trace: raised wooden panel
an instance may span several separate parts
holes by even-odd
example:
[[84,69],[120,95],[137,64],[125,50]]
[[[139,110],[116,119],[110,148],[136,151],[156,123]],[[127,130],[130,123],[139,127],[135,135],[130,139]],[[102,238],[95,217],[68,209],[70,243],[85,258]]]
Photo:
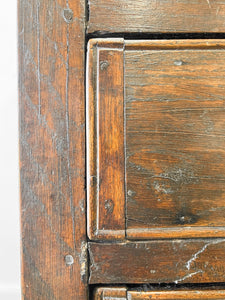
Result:
[[90,265],[89,269],[90,273],[89,284],[127,284],[158,283],[173,283],[177,284],[190,283],[196,283],[225,282],[225,239],[185,239],[181,240],[176,239],[172,240],[114,243],[89,243]]
[[99,39],[89,42],[87,116],[88,124],[87,128],[88,158],[87,164],[88,210],[89,219],[88,226],[90,239],[120,239],[125,237],[124,227],[126,222],[126,239],[225,237],[225,151],[225,73],[224,69],[225,57],[225,42],[221,40],[139,41],[124,41],[120,39]]
[[90,42],[88,50],[88,76],[87,81],[88,85],[87,102],[87,178],[88,216],[88,234],[91,239],[108,239],[115,238],[120,239],[125,237],[125,180],[124,175],[125,171],[124,142],[124,90],[123,85],[124,77],[123,72],[124,68],[123,63],[124,59],[123,44],[123,40],[111,39],[105,42],[100,40]]
[[166,49],[165,43],[157,49],[144,48],[144,42],[136,43],[136,48],[129,43],[130,49],[125,50],[125,79],[126,135],[126,170],[127,198],[127,238],[185,237],[225,236],[225,109],[225,73],[224,68],[225,58],[224,43],[217,42],[217,48],[213,50],[206,40],[193,44],[190,40],[186,47],[170,49],[171,45]]
[[225,1],[215,0],[173,0],[175,1],[167,0],[155,0],[151,1],[147,0],[136,1],[132,0],[89,0],[89,14],[88,31],[89,33],[98,32],[138,32],[155,33],[178,32],[225,32],[225,26],[224,19],[225,17]]

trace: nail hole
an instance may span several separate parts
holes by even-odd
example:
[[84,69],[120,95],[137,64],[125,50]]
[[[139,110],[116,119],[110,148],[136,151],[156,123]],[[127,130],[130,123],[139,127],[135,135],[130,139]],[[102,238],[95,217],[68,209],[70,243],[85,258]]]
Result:
[[184,62],[181,60],[176,60],[175,62],[174,60],[174,65],[179,66],[183,65]]
[[71,23],[73,20],[73,11],[70,9],[64,9],[63,15],[64,19],[67,23]]
[[127,194],[129,195],[127,196],[134,196],[135,193],[131,190],[128,190]]
[[107,69],[109,65],[109,62],[107,61],[101,61],[100,64],[100,68],[102,71]]
[[66,265],[70,266],[71,265],[74,263],[74,260],[72,255],[66,255],[64,259],[65,259],[65,261]]

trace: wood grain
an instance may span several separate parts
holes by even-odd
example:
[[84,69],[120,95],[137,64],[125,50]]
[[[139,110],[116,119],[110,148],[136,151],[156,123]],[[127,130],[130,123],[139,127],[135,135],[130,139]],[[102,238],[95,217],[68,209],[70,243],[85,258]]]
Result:
[[123,40],[117,39],[109,39],[101,43],[101,40],[93,40],[89,42],[88,55],[88,73],[87,114],[87,187],[88,209],[88,233],[90,239],[120,239],[125,237],[125,204],[124,177],[125,169],[124,146],[124,92],[123,83],[124,79],[123,70]]
[[190,33],[221,32],[225,32],[225,25],[224,21],[225,13],[225,2],[218,0],[200,0],[196,1],[192,0],[177,0],[173,1],[169,0],[162,1],[158,0],[151,1],[147,0],[136,1],[130,0],[125,1],[121,0],[89,0],[89,12],[88,33],[99,32],[123,32],[128,33],[132,32],[143,33],[170,33],[185,32]]
[[224,282],[225,278],[225,264],[224,260],[225,250],[225,239],[182,240],[174,239],[175,240],[151,241],[142,242],[108,243],[89,243],[90,265],[90,273],[89,284],[116,284],[161,283],[174,283],[178,284],[185,283],[203,283]]
[[19,0],[19,66],[20,74],[19,91],[20,113],[20,156],[22,243],[22,300],[48,300],[77,299],[87,299],[87,267],[85,181],[85,112],[84,79],[85,17],[85,0],[61,0],[55,1],[45,0]]
[[[165,40],[162,45],[160,50],[161,41],[155,42],[139,42],[140,51],[137,42],[129,42],[125,53],[126,154],[127,210],[127,238],[203,237],[218,236],[225,236],[225,219],[224,212],[225,204],[224,173],[225,158],[223,150],[225,146],[225,97],[224,64],[225,60],[224,41],[210,41],[185,41],[186,47],[178,50],[183,41],[175,42],[175,47],[171,50],[172,40],[168,44],[167,50]],[[153,48],[158,44],[158,49]]]

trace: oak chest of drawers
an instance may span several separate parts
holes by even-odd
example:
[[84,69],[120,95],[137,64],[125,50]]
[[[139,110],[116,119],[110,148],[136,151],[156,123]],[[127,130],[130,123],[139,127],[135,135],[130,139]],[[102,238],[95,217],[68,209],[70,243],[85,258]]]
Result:
[[225,67],[225,1],[197,1],[177,0],[173,1],[91,0],[87,3],[83,0],[51,1],[19,0],[20,131],[22,251],[22,273],[23,299],[52,299],[57,300],[66,299],[112,299],[225,299]]

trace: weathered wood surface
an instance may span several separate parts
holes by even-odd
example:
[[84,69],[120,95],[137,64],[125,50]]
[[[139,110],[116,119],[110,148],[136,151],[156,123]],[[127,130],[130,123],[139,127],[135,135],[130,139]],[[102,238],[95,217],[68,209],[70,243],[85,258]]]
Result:
[[127,33],[134,32],[154,33],[183,32],[193,33],[206,32],[219,32],[223,33],[225,30],[224,16],[225,18],[225,1],[217,0],[211,1],[213,0],[177,0],[173,1],[169,0],[162,1],[158,0],[151,1],[147,0],[136,1],[132,0],[89,0],[89,16],[88,31],[89,33],[98,32],[123,32]]
[[89,243],[90,265],[90,273],[89,284],[118,284],[157,283],[174,283],[178,284],[185,283],[200,283],[221,282],[225,282],[225,263],[224,259],[225,251],[225,239],[184,240],[180,240],[174,239],[174,240],[116,243]]
[[124,172],[125,174],[124,141],[124,89],[123,85],[124,79],[123,68],[124,55],[123,48],[124,44],[122,39],[109,39],[105,40],[91,40],[88,45],[87,80],[87,187],[88,209],[88,234],[90,239],[125,239],[125,193],[124,189],[125,183]]
[[161,290],[145,291],[131,290],[124,288],[106,287],[108,288],[99,288],[95,290],[94,297],[95,300],[111,300],[109,299],[118,300],[147,300],[151,299],[172,300],[185,299],[194,300],[196,299],[211,300],[215,299],[222,300],[225,298],[225,290],[216,290],[218,289],[204,290],[199,289],[193,290],[189,289],[183,290]]
[[87,266],[85,196],[85,109],[84,86],[85,11],[85,0],[62,0],[58,1],[42,0],[19,0],[19,63],[20,77],[19,90],[20,112],[20,161],[21,195],[22,245],[22,298],[28,300],[38,300],[87,299]]
[[[127,211],[127,236],[132,238],[179,237],[198,237],[225,236],[225,154],[225,73],[224,69],[225,57],[224,41],[215,41],[207,47],[207,41],[189,41],[185,41],[186,48],[179,49],[180,41],[172,50],[170,41],[167,50],[165,41],[162,45],[158,40],[159,49],[154,50],[150,42],[139,42],[141,52],[136,42],[133,46],[129,41],[130,50],[126,48],[125,55],[126,157]],[[218,49],[213,49],[216,43]]]

